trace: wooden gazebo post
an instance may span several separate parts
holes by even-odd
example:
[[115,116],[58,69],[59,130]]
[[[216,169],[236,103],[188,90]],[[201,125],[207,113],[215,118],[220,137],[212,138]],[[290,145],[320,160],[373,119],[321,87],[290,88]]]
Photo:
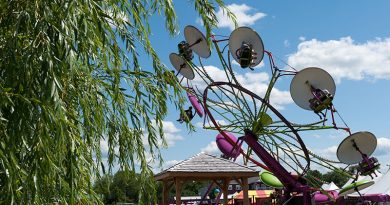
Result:
[[223,188],[224,205],[228,205],[228,188],[230,181],[230,179],[229,178],[225,178],[223,182],[223,185],[222,190]]
[[243,193],[243,205],[249,205],[249,198],[248,193],[249,187],[248,182],[248,178],[244,177],[241,178],[242,183]]
[[181,182],[180,178],[175,178],[175,182],[176,196],[176,205],[181,205],[181,200],[182,184],[182,180]]
[[171,189],[172,183],[172,182],[165,180],[163,180],[163,205],[169,205],[169,190]]

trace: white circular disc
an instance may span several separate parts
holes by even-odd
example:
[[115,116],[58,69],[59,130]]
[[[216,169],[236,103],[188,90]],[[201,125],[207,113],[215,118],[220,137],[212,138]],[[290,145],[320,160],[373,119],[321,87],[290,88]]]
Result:
[[356,149],[353,145],[353,141],[355,142],[360,151],[368,156],[370,156],[374,151],[377,145],[377,140],[375,136],[371,133],[369,132],[357,132],[347,137],[342,141],[338,147],[337,152],[337,156],[340,162],[347,164],[354,164],[358,163],[362,161],[362,156]]
[[193,80],[195,76],[194,72],[192,69],[183,58],[179,55],[175,53],[171,53],[169,57],[171,63],[178,72],[186,78],[190,80]]
[[[203,58],[208,58],[211,54],[211,52],[206,39],[202,32],[197,29],[196,27],[192,26],[188,25],[190,26],[186,26],[184,30],[184,34],[186,41],[189,45],[193,45],[191,48],[196,54]],[[193,44],[197,41],[199,40],[200,39],[202,40],[198,43],[194,45]]]
[[[359,192],[360,191],[368,187],[372,186],[375,182],[373,181],[359,181],[354,183],[348,186],[351,188],[347,189],[344,191],[344,189],[341,190],[338,196],[341,197],[343,197],[349,194],[356,192],[356,188]],[[343,192],[341,192],[342,190]]]
[[298,72],[294,77],[290,85],[290,93],[293,100],[298,106],[302,108],[307,110],[311,110],[309,100],[314,97],[310,89],[310,85],[316,88],[323,90],[325,89],[329,91],[330,94],[335,95],[336,87],[335,83],[333,79],[329,73],[324,70],[320,68],[314,67],[308,67]]
[[258,58],[253,60],[253,64],[249,67],[254,67],[258,65],[262,60],[264,56],[264,45],[261,38],[260,37],[257,32],[256,32],[252,29],[248,27],[239,27],[232,32],[229,38],[229,49],[231,53],[231,54],[236,61],[239,62],[239,60],[236,54],[236,51],[241,48],[243,42],[250,44],[252,48],[256,54],[255,57]]

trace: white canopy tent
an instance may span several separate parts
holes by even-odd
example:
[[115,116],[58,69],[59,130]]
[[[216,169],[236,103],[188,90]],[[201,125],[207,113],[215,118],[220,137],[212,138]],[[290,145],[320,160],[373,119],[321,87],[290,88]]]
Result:
[[[389,170],[384,174],[379,174],[377,173],[378,176],[373,178],[373,180],[370,176],[366,177],[358,178],[358,181],[363,180],[371,180],[375,182],[373,185],[359,191],[359,193],[355,192],[347,196],[353,198],[361,196],[358,194],[360,193],[361,194],[364,200],[372,201],[373,202],[378,202],[374,204],[383,205],[390,205],[390,174]],[[351,183],[352,182],[347,182],[345,186]]]
[[336,184],[335,185],[333,181],[330,183],[324,184],[320,187],[324,190],[336,190],[340,189]]
[[[360,191],[360,194],[364,195],[375,194],[386,194],[390,195],[390,171],[387,171],[386,173],[373,179],[373,180],[375,183],[375,184]],[[360,195],[356,192],[353,193],[348,196],[356,197]],[[371,180],[371,179],[368,175],[368,179],[366,176],[365,180]]]
[[[382,174],[380,172],[376,171],[375,174],[376,172],[376,177],[374,174],[373,178],[374,176],[373,180],[370,176],[359,176],[357,180],[355,181],[360,181],[365,180],[377,182],[375,181],[379,180],[382,176]],[[342,187],[343,188],[352,183],[353,179],[352,178],[348,180]]]

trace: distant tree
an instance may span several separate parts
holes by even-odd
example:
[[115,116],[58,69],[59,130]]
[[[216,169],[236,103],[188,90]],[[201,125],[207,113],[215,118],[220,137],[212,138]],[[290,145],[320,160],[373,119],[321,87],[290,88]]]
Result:
[[129,173],[122,171],[118,171],[114,176],[113,178],[112,189],[117,195],[117,202],[137,202],[138,204],[139,198],[139,194],[141,190],[141,186],[138,174]]
[[[200,189],[207,186],[209,182],[205,181],[186,181],[183,186],[182,189],[182,195],[185,196],[199,196],[200,192],[199,194]],[[162,199],[163,190],[163,186],[162,182],[159,182],[157,186],[157,197],[160,202]],[[174,186],[173,186],[169,193],[169,198],[173,198],[175,195],[175,191]]]
[[[137,162],[140,170],[140,202],[149,202],[154,200],[155,190],[153,175],[146,156],[161,160],[158,141],[164,138],[162,121],[167,114],[168,102],[180,107],[183,103],[180,92],[181,87],[172,73],[161,62],[149,39],[152,31],[149,24],[149,18],[153,15],[162,15],[166,22],[165,26],[168,33],[174,35],[178,29],[173,1],[167,0],[4,0],[0,2],[0,191],[0,204],[100,204],[99,198],[91,188],[93,179],[99,176],[102,158],[100,144],[102,140],[107,140],[109,145],[108,162],[111,166],[116,163],[125,170],[134,170]],[[217,4],[230,16],[222,0],[191,0],[202,21],[208,38],[211,33],[211,29],[217,27],[216,8]],[[141,68],[138,56],[144,53],[150,57],[150,68]],[[144,146],[145,139],[150,146]]]
[[313,187],[317,187],[317,188],[321,187],[323,183],[328,183],[333,182],[338,186],[340,187],[346,183],[350,177],[343,171],[339,170],[336,169],[336,170],[331,171],[324,174],[317,170],[310,170],[306,173],[306,177],[308,180],[308,184]]
[[333,182],[339,187],[341,187],[348,181],[349,177],[342,172],[337,170],[333,170],[335,171],[328,172],[323,175],[323,180],[329,183],[332,182]]
[[159,180],[156,184],[157,201],[161,201],[163,198],[163,183],[160,181]]
[[317,170],[309,170],[306,174],[305,176],[309,185],[313,187],[317,187],[317,188],[322,186],[323,180],[323,174]]
[[113,183],[113,179],[112,181],[113,176],[111,175],[105,175],[97,180],[94,185],[94,191],[101,197],[104,204],[112,204],[115,200],[113,196],[111,191],[111,187]]
[[188,196],[198,196],[199,194],[199,190],[203,187],[207,186],[208,183],[204,181],[189,181],[184,184],[183,189],[182,191],[183,195]]
[[133,202],[138,203],[139,199],[140,188],[139,179],[139,175],[128,172],[122,171],[118,171],[114,176],[108,175],[105,176],[95,182],[94,187],[95,192],[102,198],[104,204],[108,205],[115,204],[119,202]]

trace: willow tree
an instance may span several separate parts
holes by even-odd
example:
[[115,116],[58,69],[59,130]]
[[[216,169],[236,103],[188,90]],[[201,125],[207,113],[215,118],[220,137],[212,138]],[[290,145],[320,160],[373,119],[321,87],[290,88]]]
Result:
[[[148,23],[150,15],[160,15],[165,17],[166,31],[173,35],[177,29],[176,17],[172,0],[11,0],[0,2],[0,191],[0,204],[51,204],[57,202],[61,204],[100,204],[98,196],[92,191],[93,178],[102,173],[100,144],[102,140],[108,141],[109,147],[108,160],[110,165],[117,162],[123,169],[133,171],[139,165],[142,201],[148,201],[154,198],[154,190],[152,173],[147,160],[148,156],[154,158],[161,159],[158,141],[163,138],[162,121],[167,113],[167,103],[182,104],[179,85],[172,74],[162,64],[149,39],[152,30]],[[200,16],[208,33],[217,24],[215,14],[216,5],[226,10],[222,0],[195,0],[189,1]],[[138,51],[147,54],[151,60],[150,68],[141,68],[138,59]],[[143,141],[145,137],[150,145],[145,147]]]

